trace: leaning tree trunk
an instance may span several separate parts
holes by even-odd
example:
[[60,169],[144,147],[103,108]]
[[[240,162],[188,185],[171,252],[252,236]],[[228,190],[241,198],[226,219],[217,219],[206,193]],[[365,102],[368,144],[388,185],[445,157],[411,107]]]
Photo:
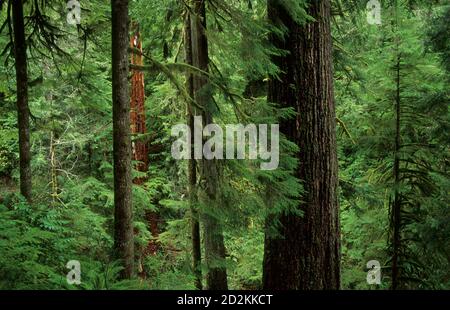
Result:
[[114,175],[114,200],[115,204],[114,221],[114,236],[116,256],[123,264],[123,269],[121,275],[122,278],[131,278],[134,273],[134,255],[131,184],[132,184],[131,173],[131,147],[130,124],[130,105],[128,75],[129,71],[128,45],[129,39],[128,6],[128,0],[112,0],[111,4],[112,12],[112,65],[113,121]]
[[[224,267],[225,255],[225,249],[222,228],[219,219],[213,215],[216,209],[221,207],[219,196],[219,173],[216,161],[203,158],[200,162],[199,189],[198,197],[201,204],[207,209],[202,211],[202,218],[204,225],[204,235],[205,261],[207,269],[206,280],[207,289],[212,290],[223,290],[227,289],[227,279],[226,268]],[[194,14],[191,18],[192,58],[194,66],[204,71],[208,71],[209,56],[208,55],[208,43],[205,31],[206,27],[206,17],[205,0],[193,0],[193,10]],[[208,110],[210,106],[211,96],[207,91],[208,85],[208,79],[204,76],[197,75],[193,76],[193,88],[194,98],[203,109],[202,114],[202,121],[204,126],[213,123],[211,111]]]
[[[196,188],[197,176],[197,167],[195,159],[191,158],[188,164],[188,190],[191,219],[192,258],[193,269],[195,277],[195,287],[200,290],[202,289],[201,255],[201,249],[200,226],[198,217]],[[192,37],[191,18],[190,13],[187,9],[186,11],[184,31],[185,62],[190,65],[193,66],[192,51],[192,42],[191,35]],[[194,108],[188,101],[187,106],[187,122],[192,134],[194,131]],[[194,99],[193,77],[192,73],[188,72],[186,75],[186,86],[190,97]],[[194,135],[191,134],[191,154],[194,154]]]
[[[316,19],[302,26],[296,23],[278,0],[268,0],[269,20],[278,27],[280,21],[288,28],[288,35],[284,40],[272,33],[270,39],[275,46],[288,51],[289,55],[274,57],[274,61],[281,70],[280,79],[274,78],[270,79],[268,99],[282,107],[293,107],[298,114],[296,119],[281,124],[280,130],[299,146],[299,167],[296,175],[303,182],[304,192],[298,207],[304,212],[303,217],[292,215],[284,215],[279,218],[281,225],[279,232],[280,236],[266,236],[263,283],[265,289],[338,289],[340,280],[340,239],[337,188],[338,183],[335,127],[336,127],[333,87],[332,56],[332,45],[330,29],[330,1],[309,1],[308,14]],[[272,225],[272,219],[268,219],[268,225]]]
[[22,195],[29,201],[31,201],[31,192],[32,188],[31,177],[31,168],[30,163],[31,159],[30,144],[29,112],[28,99],[28,87],[27,64],[25,33],[23,10],[22,0],[14,0],[12,3],[12,12],[14,39],[15,62],[17,95],[17,108],[19,135],[19,147],[20,169],[20,190]]

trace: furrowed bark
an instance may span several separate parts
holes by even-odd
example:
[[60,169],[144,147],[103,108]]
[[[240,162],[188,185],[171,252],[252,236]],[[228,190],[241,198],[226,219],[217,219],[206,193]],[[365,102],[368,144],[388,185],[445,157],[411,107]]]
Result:
[[114,200],[115,204],[114,219],[114,237],[116,256],[122,263],[124,268],[121,273],[121,277],[128,279],[133,277],[134,273],[134,251],[132,197],[131,192],[132,181],[131,176],[131,145],[130,122],[130,105],[128,75],[129,73],[129,58],[128,54],[129,34],[128,0],[112,0],[111,4],[112,12],[112,50],[113,122],[114,176]]
[[[333,88],[332,55],[332,46],[330,24],[330,0],[310,1],[307,10],[309,15],[316,19],[302,26],[295,22],[278,0],[268,0],[268,12],[270,21],[277,26],[281,21],[288,29],[287,37],[283,39],[272,33],[270,39],[275,46],[288,51],[288,55],[274,57],[273,61],[278,65],[281,71],[280,79],[270,78],[268,100],[278,104],[282,107],[293,107],[298,114],[296,119],[282,123],[280,129],[290,140],[296,142],[300,149],[297,176],[303,182],[304,192],[298,207],[304,212],[303,217],[292,215],[283,215],[279,218],[281,226],[278,237],[266,236],[263,278],[264,289],[298,289],[302,290],[323,289],[338,289],[340,280],[340,244],[339,217],[337,193],[338,179],[338,167],[336,147],[336,123]],[[272,219],[268,219],[268,225],[272,225]]]
[[[214,210],[221,207],[219,196],[219,171],[215,160],[201,159],[199,166],[200,170],[199,181],[199,199],[201,204],[206,208],[202,213],[202,219],[204,226],[204,235],[205,261],[207,269],[206,280],[206,288],[210,290],[227,290],[227,274],[224,266],[225,258],[225,249],[222,228],[219,219],[213,214]],[[204,71],[208,71],[209,56],[208,55],[208,43],[205,31],[206,27],[206,15],[205,0],[192,0],[194,16],[191,16],[191,23],[192,57],[194,66]],[[194,75],[193,82],[194,97],[198,104],[205,109],[201,113],[202,117],[202,121],[204,125],[213,123],[212,115],[209,109],[211,97],[207,90],[208,84],[208,79],[204,76]]]
[[32,187],[31,165],[30,136],[29,120],[30,114],[28,103],[28,86],[27,61],[24,20],[23,7],[22,0],[12,0],[12,12],[14,39],[15,65],[17,94],[17,111],[19,135],[20,183],[20,190],[22,195],[31,203]]
[[[201,249],[200,226],[197,207],[197,194],[196,196],[197,186],[197,165],[195,159],[191,158],[188,164],[188,190],[191,218],[192,260],[192,266],[195,276],[195,287],[200,290],[202,289],[201,255]],[[192,53],[191,26],[191,21],[190,12],[186,11],[184,35],[185,59],[186,64],[193,65]],[[194,107],[187,101],[187,123],[192,134],[194,131]],[[186,75],[186,86],[190,97],[194,99],[193,78],[193,74],[188,72]],[[194,154],[194,137],[191,133],[191,154]]]

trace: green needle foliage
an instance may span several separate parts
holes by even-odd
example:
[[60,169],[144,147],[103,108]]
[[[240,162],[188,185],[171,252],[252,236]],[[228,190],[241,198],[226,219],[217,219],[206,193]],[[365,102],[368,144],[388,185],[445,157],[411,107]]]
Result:
[[[32,181],[33,199],[31,203],[19,195],[19,147],[16,104],[17,95],[8,1],[0,2],[0,260],[0,289],[195,289],[196,272],[192,266],[191,212],[195,209],[216,219],[223,229],[225,257],[216,263],[227,270],[229,289],[262,289],[264,236],[276,236],[280,230],[280,222],[266,227],[266,220],[281,214],[303,216],[298,208],[303,192],[302,181],[295,177],[299,162],[297,145],[282,135],[280,139],[280,163],[277,170],[260,170],[260,160],[218,160],[218,197],[220,208],[211,209],[207,202],[190,204],[188,186],[188,160],[173,160],[171,127],[186,123],[186,108],[197,104],[186,86],[188,73],[208,78],[209,83],[202,91],[210,95],[208,110],[217,124],[281,124],[296,117],[297,111],[282,108],[267,100],[268,78],[281,73],[271,57],[286,55],[287,51],[277,49],[270,44],[269,33],[286,35],[287,29],[271,27],[267,17],[267,0],[206,0],[209,65],[207,72],[188,64],[184,52],[185,19],[192,3],[187,0],[130,0],[130,21],[139,24],[145,66],[131,68],[143,70],[145,79],[146,134],[133,136],[133,141],[146,141],[149,151],[149,171],[133,171],[133,176],[144,180],[141,185],[132,184],[136,278],[120,281],[121,263],[114,260],[114,179],[112,114],[111,13],[108,1],[82,1],[81,25],[75,26],[66,24],[66,1],[25,1],[24,7],[28,62]],[[449,30],[450,6],[444,1],[382,1],[382,25],[368,25],[366,17],[366,1],[337,1],[332,1],[332,22],[335,102],[336,106],[339,167],[339,193],[341,232],[341,287],[347,289],[389,289],[393,287],[407,289],[450,289],[449,110]],[[285,0],[283,4],[294,20],[301,25],[313,22],[303,1]],[[383,268],[381,285],[368,285],[366,263],[377,259]],[[80,285],[68,285],[66,263],[71,260],[79,260],[82,272]],[[158,236],[152,236],[148,213],[158,214]],[[206,275],[205,251],[202,245],[200,270]],[[148,254],[145,249],[155,242],[158,246],[156,253]],[[392,270],[396,259],[398,274]]]

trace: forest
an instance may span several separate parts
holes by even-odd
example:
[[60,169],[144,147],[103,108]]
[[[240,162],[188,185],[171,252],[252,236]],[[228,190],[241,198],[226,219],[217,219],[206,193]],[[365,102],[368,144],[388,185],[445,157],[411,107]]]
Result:
[[450,1],[443,0],[0,0],[0,290],[417,290],[450,290],[450,125],[449,119],[450,45]]

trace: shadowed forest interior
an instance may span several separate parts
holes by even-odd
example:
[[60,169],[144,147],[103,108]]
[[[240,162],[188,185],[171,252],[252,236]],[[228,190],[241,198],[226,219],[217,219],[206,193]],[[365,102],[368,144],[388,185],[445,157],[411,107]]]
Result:
[[[450,217],[449,140],[450,2],[441,0],[222,0],[0,0],[0,289],[108,289],[217,290],[434,289],[450,289]],[[200,141],[195,140],[196,121],[224,128],[231,123],[243,130],[232,150],[218,145],[227,139],[226,133],[200,131]],[[173,155],[179,138],[176,128],[189,130],[183,150],[190,158],[180,159]],[[266,140],[252,146],[251,129],[267,128]],[[209,145],[213,158],[200,154]],[[272,159],[276,166],[264,169]]]

